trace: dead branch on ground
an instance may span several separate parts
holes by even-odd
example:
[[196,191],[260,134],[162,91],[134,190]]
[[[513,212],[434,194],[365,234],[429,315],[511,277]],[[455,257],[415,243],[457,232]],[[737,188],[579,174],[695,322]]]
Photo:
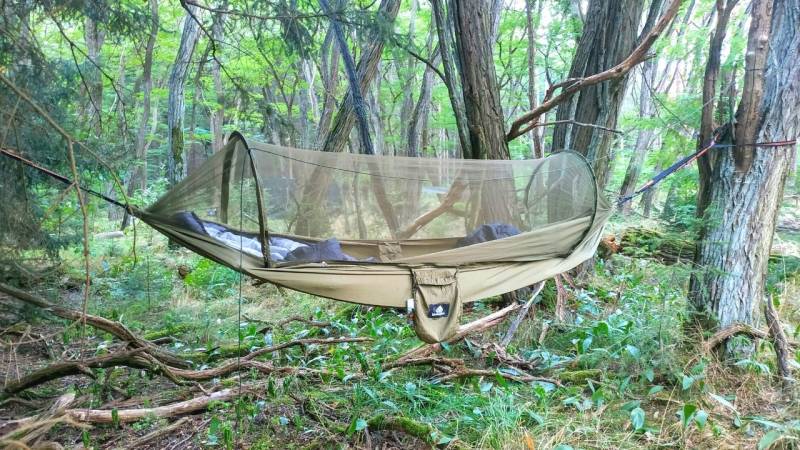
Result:
[[771,298],[767,298],[764,307],[764,312],[768,326],[769,332],[773,342],[773,346],[776,354],[778,373],[782,380],[784,386],[787,387],[793,383],[791,368],[789,364],[790,354],[789,344],[778,315]]
[[136,348],[146,348],[148,353],[164,363],[177,367],[188,368],[189,364],[183,359],[173,353],[160,348],[136,335],[121,323],[90,314],[84,314],[78,311],[56,305],[40,297],[5,284],[0,282],[0,291],[17,300],[41,308],[58,317],[73,321],[81,321],[93,327],[109,333]]

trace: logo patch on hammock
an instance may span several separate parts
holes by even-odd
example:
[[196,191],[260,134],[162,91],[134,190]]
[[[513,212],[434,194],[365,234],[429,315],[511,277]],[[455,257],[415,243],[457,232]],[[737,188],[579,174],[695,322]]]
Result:
[[449,313],[449,309],[450,305],[447,303],[441,303],[437,304],[433,304],[429,306],[428,313],[428,317],[434,319],[439,318],[448,317]]

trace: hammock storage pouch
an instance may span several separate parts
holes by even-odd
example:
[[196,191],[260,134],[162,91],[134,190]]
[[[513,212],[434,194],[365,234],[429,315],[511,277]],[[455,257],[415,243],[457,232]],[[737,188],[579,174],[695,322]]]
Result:
[[435,343],[445,341],[454,336],[459,326],[462,309],[462,303],[459,293],[456,268],[429,268],[412,268],[414,311],[413,318],[416,332],[420,339],[429,343]]

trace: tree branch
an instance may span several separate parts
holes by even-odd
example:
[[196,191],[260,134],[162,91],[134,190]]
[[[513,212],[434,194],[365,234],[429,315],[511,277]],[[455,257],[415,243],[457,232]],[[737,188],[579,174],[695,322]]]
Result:
[[[627,58],[615,66],[605,71],[587,77],[562,81],[549,89],[542,103],[536,108],[527,112],[512,122],[511,127],[505,138],[508,142],[526,133],[521,129],[528,124],[537,122],[542,115],[573,96],[577,92],[587,87],[601,83],[609,80],[623,77],[635,66],[645,59],[649,50],[660,35],[671,22],[677,13],[683,0],[672,0],[664,14],[649,33]],[[553,93],[557,88],[561,89],[560,93],[554,97]]]

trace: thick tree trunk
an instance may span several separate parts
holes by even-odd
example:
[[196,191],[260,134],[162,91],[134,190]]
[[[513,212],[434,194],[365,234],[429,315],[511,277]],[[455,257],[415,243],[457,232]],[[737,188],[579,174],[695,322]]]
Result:
[[443,64],[445,82],[448,90],[448,94],[456,123],[460,146],[460,152],[463,157],[469,157],[472,153],[467,128],[467,120],[462,98],[458,89],[456,79],[455,64],[453,56],[451,52],[452,43],[450,22],[446,18],[444,9],[442,4],[442,0],[431,0],[432,9],[439,42],[439,47]]
[[505,140],[504,119],[491,44],[491,29],[494,18],[489,14],[491,10],[484,0],[478,0],[467,2],[451,1],[450,6],[454,20],[454,31],[456,46],[456,56],[460,70],[462,89],[471,150],[470,157],[476,159],[509,159],[509,151]]
[[740,125],[735,134],[735,149],[716,149],[711,174],[706,180],[708,202],[695,261],[697,270],[690,280],[690,298],[696,309],[710,312],[722,328],[736,322],[752,323],[759,304],[763,302],[768,258],[786,177],[794,162],[795,146],[761,147],[749,145],[758,142],[782,141],[795,138],[800,130],[800,33],[796,25],[800,22],[800,0],[755,0],[752,7],[752,19],[746,55],[744,88],[736,117]]
[[[637,32],[645,3],[640,0],[590,0],[582,35],[570,68],[569,78],[581,78],[607,70],[624,60],[637,45]],[[595,124],[608,128],[616,128],[619,113],[625,90],[627,76],[584,88],[558,107],[557,120],[574,120],[581,123]],[[552,148],[555,152],[570,148],[584,155],[592,162],[600,189],[605,187],[608,176],[609,156],[613,135],[598,128],[578,126],[566,123],[554,127]]]
[[200,32],[197,22],[191,15],[198,16],[198,7],[186,5],[187,11],[184,21],[180,44],[170,76],[168,84],[169,95],[167,116],[168,128],[167,132],[168,150],[167,178],[170,186],[175,184],[183,174],[184,150],[184,142],[183,123],[185,107],[184,87],[192,55],[196,46]]

